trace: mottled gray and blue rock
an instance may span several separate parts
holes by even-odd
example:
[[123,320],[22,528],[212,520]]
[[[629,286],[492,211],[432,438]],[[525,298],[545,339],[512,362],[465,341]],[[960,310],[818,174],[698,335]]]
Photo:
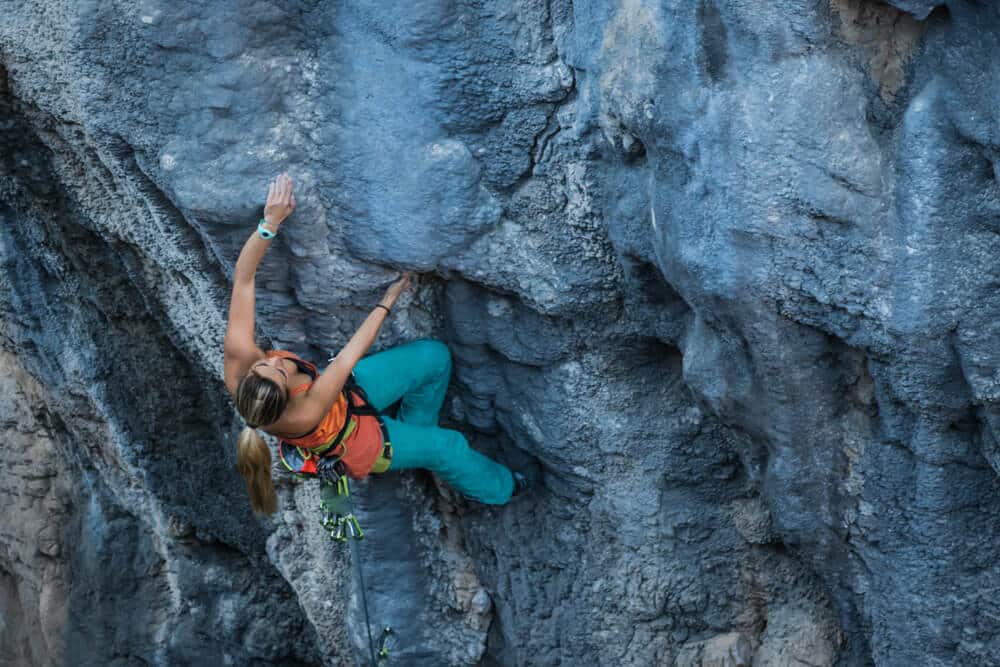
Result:
[[985,665],[999,654],[1000,354],[1000,185],[1000,8],[989,2],[745,0],[422,0],[418,2],[10,2],[0,2],[0,423],[6,443],[0,485],[0,662],[27,664],[354,664],[366,655],[363,608],[346,551],[332,546],[315,521],[316,487],[280,477],[281,511],[270,521],[252,517],[234,467],[232,444],[240,425],[219,379],[229,280],[238,250],[258,218],[268,177],[289,170],[299,203],[257,275],[257,322],[263,340],[323,360],[346,341],[398,269],[423,274],[392,317],[377,346],[429,335],[448,341],[456,364],[445,420],[489,455],[513,462],[535,457],[545,469],[544,486],[502,508],[471,507],[424,473],[393,474],[356,485],[373,622],[393,626],[393,654],[405,665]]

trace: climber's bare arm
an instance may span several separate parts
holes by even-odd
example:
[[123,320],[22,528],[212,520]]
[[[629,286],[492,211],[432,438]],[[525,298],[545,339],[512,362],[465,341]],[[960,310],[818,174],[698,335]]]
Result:
[[230,306],[228,325],[224,343],[224,372],[226,388],[234,394],[237,387],[254,362],[264,357],[264,353],[256,344],[253,336],[254,324],[254,283],[252,277],[248,283],[234,285]]
[[[224,344],[224,372],[226,385],[230,392],[234,392],[240,381],[248,371],[251,365],[263,357],[264,353],[256,344],[254,336],[255,301],[255,275],[260,262],[271,243],[260,236],[255,230],[244,244],[235,266],[227,329]],[[265,227],[276,233],[280,225],[295,208],[295,200],[292,190],[292,183],[287,174],[282,174],[270,183],[264,211]]]
[[381,326],[401,293],[409,286],[411,278],[409,274],[405,274],[388,288],[380,302],[380,306],[375,307],[350,340],[327,367],[307,393],[303,411],[303,420],[306,430],[320,421],[336,400],[354,367],[365,354],[374,342]]

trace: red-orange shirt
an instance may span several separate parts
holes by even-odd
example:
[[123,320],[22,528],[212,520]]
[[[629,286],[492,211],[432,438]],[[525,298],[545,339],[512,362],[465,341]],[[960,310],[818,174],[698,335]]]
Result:
[[[323,453],[324,456],[333,455],[340,456],[350,476],[357,479],[365,477],[371,470],[383,448],[382,432],[376,417],[371,415],[353,415],[355,425],[352,432],[334,449]],[[304,449],[315,449],[327,444],[336,438],[344,424],[347,410],[347,398],[342,392],[328,412],[311,432],[299,438],[281,438],[285,442]],[[268,357],[277,356],[298,361],[311,370],[313,377],[318,376],[318,372],[313,364],[303,360],[293,353],[281,350],[273,350],[266,353]],[[290,396],[307,391],[312,385],[312,381],[288,390]],[[361,401],[356,396],[352,398],[355,405]]]

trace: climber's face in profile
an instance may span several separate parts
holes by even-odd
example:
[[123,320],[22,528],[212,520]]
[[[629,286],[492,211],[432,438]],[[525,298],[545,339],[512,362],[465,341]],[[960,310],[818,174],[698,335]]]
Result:
[[272,381],[287,395],[287,386],[288,374],[284,367],[283,360],[279,357],[272,357],[260,361],[254,364],[250,369],[249,374],[255,374],[262,378]]

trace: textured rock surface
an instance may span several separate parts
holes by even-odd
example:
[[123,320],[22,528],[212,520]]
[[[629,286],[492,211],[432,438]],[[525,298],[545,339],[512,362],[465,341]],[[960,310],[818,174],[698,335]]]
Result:
[[536,456],[546,469],[545,487],[502,508],[467,507],[425,474],[394,475],[358,484],[372,615],[395,628],[395,661],[407,665],[984,665],[999,655],[1000,347],[997,342],[1000,121],[1000,10],[988,3],[703,0],[312,2],[0,1],[0,420],[5,440],[0,486],[0,661],[30,664],[353,664],[364,648],[363,615],[345,553],[332,547],[315,524],[316,488],[283,478],[279,515],[260,522],[249,513],[230,450],[239,425],[219,379],[231,264],[258,214],[266,178],[285,168],[296,178],[299,206],[258,274],[258,323],[267,339],[319,359],[345,342],[394,271],[409,268],[424,274],[382,335],[380,346],[429,334],[448,341],[456,361],[447,419],[491,456]]

